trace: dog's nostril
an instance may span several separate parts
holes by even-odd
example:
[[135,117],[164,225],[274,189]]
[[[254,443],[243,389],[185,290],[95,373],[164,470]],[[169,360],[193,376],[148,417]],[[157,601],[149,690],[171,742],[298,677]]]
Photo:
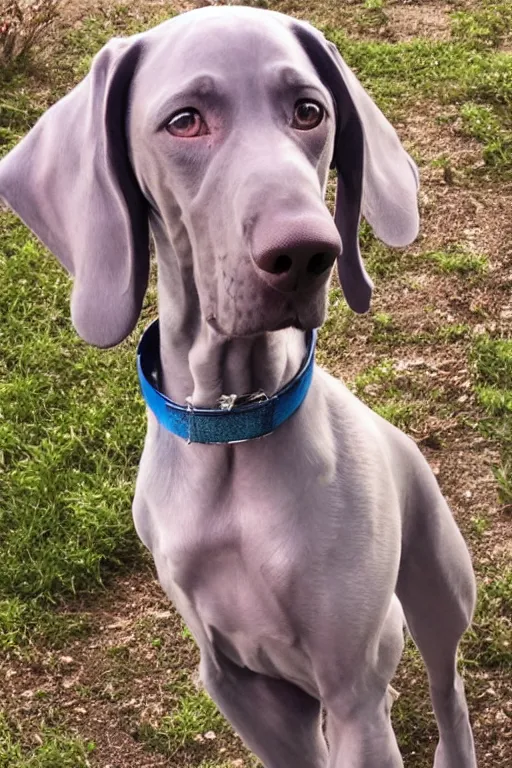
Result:
[[310,259],[307,266],[307,272],[318,276],[322,274],[326,270],[332,266],[332,259],[327,253],[321,252],[313,255]]
[[273,266],[272,273],[275,274],[283,274],[289,271],[292,265],[292,260],[289,256],[285,254],[280,254],[276,259]]

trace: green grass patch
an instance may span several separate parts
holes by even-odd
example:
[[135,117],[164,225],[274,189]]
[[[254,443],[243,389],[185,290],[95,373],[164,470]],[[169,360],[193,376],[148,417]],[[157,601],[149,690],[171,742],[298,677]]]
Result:
[[347,61],[356,71],[360,79],[387,115],[396,118],[406,116],[406,111],[417,104],[418,99],[436,99],[441,103],[454,103],[460,106],[463,131],[482,142],[484,163],[493,173],[507,177],[512,173],[512,152],[510,144],[512,133],[512,58],[509,54],[481,50],[469,41],[431,41],[420,39],[398,43],[352,40],[338,29],[328,28],[324,32],[336,44]]
[[479,382],[493,387],[505,394],[512,389],[512,339],[493,339],[487,336],[482,336],[476,342],[472,354],[476,372]]
[[509,1],[480,0],[478,6],[470,10],[458,11],[451,14],[451,32],[454,39],[484,50],[496,48],[512,39],[512,7]]
[[43,728],[38,736],[39,744],[34,746],[34,733],[30,732],[30,743],[27,734],[23,733],[19,727],[10,723],[5,714],[0,710],[0,765],[4,768],[90,768],[89,757],[96,747],[93,742],[84,743],[81,739],[76,738],[54,729]]
[[465,665],[476,665],[488,668],[498,667],[504,669],[512,669],[512,569],[506,568],[501,571],[495,570],[482,575],[479,582],[478,601],[475,617],[471,628],[465,636],[461,647],[462,660]]
[[361,32],[368,33],[377,32],[388,24],[389,18],[385,11],[385,4],[384,0],[365,0],[357,11],[356,16],[357,24]]
[[437,269],[441,272],[449,274],[457,274],[465,277],[473,275],[482,275],[486,273],[488,269],[488,260],[486,256],[468,251],[459,246],[454,246],[446,250],[438,251],[430,251],[422,254],[422,258],[434,264]]
[[27,75],[22,72],[9,73],[0,69],[0,153],[2,154],[13,147],[34,124],[48,104],[44,94],[34,87],[27,87]]
[[358,41],[348,38],[339,30],[329,28],[324,30],[329,39],[333,41],[378,102],[384,106],[393,109],[406,107],[419,96],[437,96],[441,102],[462,102],[470,100],[507,106],[512,102],[512,60],[508,54],[480,52],[463,43],[425,40],[421,39],[398,43]]
[[448,323],[423,330],[413,331],[404,330],[394,319],[392,315],[385,313],[375,313],[371,317],[373,325],[371,332],[371,340],[376,343],[390,345],[402,344],[422,346],[440,343],[442,344],[456,342],[468,337],[471,331],[470,326],[463,323]]
[[500,497],[504,503],[508,505],[512,504],[512,458],[510,455],[510,449],[504,454],[501,465],[495,468],[495,475],[498,487]]
[[406,431],[420,424],[424,419],[432,405],[436,403],[440,396],[440,392],[435,390],[430,392],[430,398],[427,402],[416,372],[410,371],[398,371],[395,363],[391,360],[384,360],[379,363],[366,369],[357,376],[351,384],[351,388],[358,397],[381,416],[399,428]]
[[488,518],[481,516],[471,516],[471,528],[473,533],[478,537],[483,536],[490,526],[490,522]]
[[86,17],[80,25],[68,31],[61,41],[61,52],[64,58],[68,63],[68,72],[73,78],[86,76],[93,57],[111,38],[120,36],[125,37],[141,32],[171,18],[176,15],[176,11],[171,6],[162,8],[156,11],[154,7],[130,7],[126,5],[121,4],[104,8],[101,14]]
[[506,504],[512,503],[512,339],[494,339],[486,335],[477,339],[471,351],[475,393],[484,415],[479,422],[479,430],[488,437],[499,442],[501,449],[501,465],[495,468],[495,472],[502,501]]
[[78,614],[57,613],[45,609],[36,601],[24,601],[16,597],[0,600],[0,651],[16,650],[30,645],[43,643],[48,647],[55,649],[60,648],[73,640],[88,635],[93,630],[88,617]]
[[512,390],[495,389],[489,386],[478,386],[477,391],[478,399],[488,413],[496,415],[501,414],[507,414],[512,411]]
[[391,716],[400,750],[406,763],[423,767],[432,764],[434,746],[437,739],[437,731],[434,717],[430,707],[426,673],[423,661],[410,636],[406,633],[404,650],[397,675],[391,682],[399,694],[398,698],[393,704],[391,711]]
[[417,414],[415,405],[404,402],[399,397],[393,398],[391,395],[386,402],[378,403],[374,404],[373,409],[376,412],[383,418],[397,427],[403,430],[408,430],[413,422]]
[[320,365],[324,365],[328,366],[329,361],[336,360],[342,353],[348,343],[347,332],[353,320],[353,314],[346,302],[342,290],[339,286],[333,286],[329,292],[329,300],[328,315],[324,324],[319,330],[319,342],[317,356],[317,361]]
[[219,711],[214,703],[204,691],[192,689],[189,684],[187,689],[180,693],[180,699],[173,713],[162,718],[158,726],[154,726],[148,723],[141,724],[137,733],[138,739],[146,744],[149,748],[162,754],[171,756],[176,754],[180,749],[197,745],[199,740],[211,732],[217,736],[229,730],[229,725]]
[[[140,550],[131,520],[131,502],[137,465],[145,429],[144,407],[139,396],[134,365],[134,342],[127,342],[111,353],[88,347],[77,338],[69,319],[68,302],[70,283],[66,275],[14,216],[4,213],[0,219],[0,314],[4,318],[0,327],[0,522],[0,600],[36,600],[46,604],[99,585],[107,573],[138,561]],[[8,637],[29,632],[36,614],[30,607],[25,612],[11,602],[12,616],[0,625],[8,628]],[[28,623],[25,631],[20,623],[25,615]]]
[[448,324],[441,325],[434,335],[434,338],[436,338],[442,342],[447,343],[458,341],[468,337],[471,332],[470,326],[464,323],[446,323]]
[[363,220],[361,223],[359,236],[361,251],[364,260],[365,266],[370,276],[377,281],[383,279],[395,276],[405,270],[410,264],[410,255],[403,249],[389,248],[376,238],[367,222]]
[[490,105],[483,105],[469,102],[461,106],[460,113],[462,120],[462,131],[467,135],[475,138],[483,144],[483,157],[485,165],[492,169],[503,169],[508,170],[512,169],[512,122],[501,117],[498,110]]

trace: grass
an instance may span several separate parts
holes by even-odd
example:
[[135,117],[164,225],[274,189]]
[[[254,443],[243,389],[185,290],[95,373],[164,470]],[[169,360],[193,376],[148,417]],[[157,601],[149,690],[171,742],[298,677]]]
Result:
[[[68,307],[70,280],[14,215],[0,215],[0,314],[8,320],[0,325],[0,544],[3,553],[0,565],[0,649],[44,639],[54,646],[81,632],[82,621],[47,611],[50,606],[82,591],[100,588],[108,574],[137,566],[142,550],[133,530],[130,509],[137,464],[145,428],[144,408],[139,398],[133,359],[134,340],[111,352],[99,352],[82,344],[71,327]],[[59,52],[60,69],[54,71],[48,58],[36,67],[29,56],[0,71],[0,152],[12,147],[52,101],[65,93],[87,71],[93,54],[114,35],[135,33],[148,24],[148,16],[119,6],[90,19],[53,41]],[[149,293],[148,306],[155,300]]]
[[476,340],[472,348],[471,353],[476,397],[482,408],[483,416],[479,422],[479,429],[485,436],[498,441],[501,446],[501,464],[495,468],[501,498],[504,504],[512,504],[512,343],[511,339],[492,338],[485,334]]
[[[488,335],[482,335],[475,340],[470,352],[473,371],[473,384],[477,400],[483,412],[478,422],[478,430],[488,438],[497,442],[501,449],[500,463],[494,467],[499,495],[503,506],[512,505],[512,343],[511,339],[493,338]],[[468,636],[465,647],[471,654],[472,662],[489,668],[495,666],[512,669],[512,569],[505,564],[504,569],[487,568],[482,576],[479,593],[479,603],[472,629]]]
[[430,262],[438,272],[449,274],[456,274],[462,277],[481,276],[487,272],[489,265],[488,257],[484,254],[475,253],[466,249],[463,245],[451,244],[443,250],[426,251],[414,256],[404,248],[400,250],[389,248],[376,239],[366,222],[362,222],[360,237],[361,247],[367,271],[375,282],[405,273],[412,274],[422,268],[422,261]]
[[400,695],[393,705],[391,712],[393,725],[397,735],[397,739],[405,764],[416,765],[420,756],[426,761],[420,764],[432,765],[434,748],[437,735],[434,721],[431,713],[426,703],[428,695],[426,689],[427,683],[425,670],[421,658],[410,637],[406,636],[405,646],[397,677],[393,684]]
[[214,740],[219,735],[225,732],[229,726],[212,701],[205,692],[191,689],[189,685],[186,690],[181,691],[178,706],[170,715],[163,717],[157,726],[147,723],[141,724],[137,735],[138,739],[142,741],[150,748],[166,755],[173,756],[181,749]]
[[480,52],[465,43],[439,41],[435,42],[421,39],[401,43],[371,42],[356,41],[346,38],[339,30],[329,29],[325,31],[331,40],[335,42],[352,67],[356,69],[363,82],[368,81],[373,97],[387,106],[397,108],[399,102],[402,109],[408,106],[412,100],[420,94],[425,97],[432,96],[438,97],[441,102],[463,102],[472,98],[481,102],[506,107],[510,105],[512,94],[512,64],[507,54]]
[[384,0],[364,0],[356,16],[358,26],[362,32],[367,33],[377,30],[386,25],[388,21],[388,17],[385,11],[385,4]]
[[436,325],[432,322],[427,329],[412,331],[407,329],[406,324],[399,325],[389,313],[377,313],[372,316],[373,326],[371,332],[371,340],[377,344],[394,345],[398,344],[414,346],[430,346],[437,343],[448,343],[457,341],[468,337],[470,333],[470,326],[465,323],[443,323]]
[[36,600],[27,601],[16,596],[0,599],[0,652],[15,651],[30,645],[44,645],[49,648],[57,649],[63,647],[76,639],[85,637],[93,631],[87,616],[74,613],[57,613],[41,606],[40,601]]
[[49,602],[100,584],[107,570],[137,561],[139,549],[131,521],[130,506],[137,459],[144,433],[144,409],[139,400],[133,362],[133,344],[128,343],[115,352],[100,352],[80,343],[70,325],[68,305],[69,280],[14,216],[2,216],[0,250],[8,257],[0,260],[0,311],[6,319],[0,328],[1,371],[0,396],[0,465],[3,478],[10,478],[0,484],[0,541],[2,549],[0,568],[0,599],[21,599]]
[[85,743],[81,740],[65,734],[59,731],[45,728],[40,734],[30,733],[30,740],[32,747],[27,744],[27,735],[22,732],[20,728],[11,724],[5,714],[0,710],[0,765],[4,768],[90,768],[89,758],[95,747],[93,742]]
[[451,27],[452,35],[454,39],[484,50],[495,49],[512,39],[512,9],[509,2],[490,0],[484,0],[478,6],[470,10],[458,11],[451,14],[452,23]]
[[376,238],[367,222],[363,221],[360,230],[360,242],[361,252],[364,258],[366,268],[370,276],[375,280],[388,277],[399,274],[409,265],[410,259],[409,254],[404,250],[393,249],[386,246]]
[[421,39],[400,43],[365,41],[354,41],[337,29],[327,28],[326,35],[335,43],[384,111],[397,119],[404,118],[420,96],[424,99],[435,98],[440,104],[453,103],[459,106],[463,131],[483,143],[483,160],[488,172],[508,179],[512,173],[512,152],[510,144],[512,133],[512,57],[506,53],[482,51],[472,46],[470,41],[430,41]]
[[329,293],[329,312],[326,321],[319,331],[319,345],[317,361],[322,365],[326,365],[331,358],[341,355],[347,343],[346,335],[352,320],[352,314],[344,298],[342,290],[339,286],[334,286]]
[[483,145],[483,159],[486,166],[493,169],[512,169],[512,127],[502,121],[493,107],[489,105],[483,105],[472,102],[464,103],[460,110],[462,121],[462,132],[479,140]]
[[472,667],[477,666],[489,669],[497,667],[503,670],[512,670],[512,568],[506,567],[500,571],[489,569],[482,578],[479,586],[477,611],[471,629],[467,634],[462,645],[462,654],[463,664]]
[[421,378],[416,369],[405,369],[399,370],[397,362],[390,359],[384,359],[378,363],[365,369],[354,378],[351,387],[355,394],[380,415],[402,430],[414,432],[421,428],[429,413],[439,410],[443,397],[443,390],[430,387],[427,399],[426,394],[427,385]]
[[473,275],[477,276],[485,274],[488,268],[488,259],[485,255],[470,252],[459,246],[454,246],[449,249],[442,251],[429,251],[423,254],[423,258],[433,263],[440,272],[447,274],[456,274],[465,277]]

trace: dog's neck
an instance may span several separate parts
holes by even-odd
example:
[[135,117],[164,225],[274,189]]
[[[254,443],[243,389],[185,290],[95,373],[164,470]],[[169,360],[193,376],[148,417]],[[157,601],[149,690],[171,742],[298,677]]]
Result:
[[218,408],[220,396],[234,394],[239,396],[262,391],[269,397],[283,387],[299,370],[306,352],[305,334],[295,329],[288,329],[241,338],[229,338],[220,334],[209,325],[201,314],[192,268],[178,268],[174,253],[164,253],[158,247],[158,293],[160,328],[161,387],[164,393],[173,400],[181,404],[188,402],[197,407]]

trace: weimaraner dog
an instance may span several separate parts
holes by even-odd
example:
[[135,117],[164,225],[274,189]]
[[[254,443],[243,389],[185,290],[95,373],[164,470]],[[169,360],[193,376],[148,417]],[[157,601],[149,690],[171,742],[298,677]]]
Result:
[[[120,343],[136,325],[148,280],[150,231],[157,250],[159,319],[140,344],[139,367],[150,420],[132,508],[138,535],[153,554],[160,582],[190,628],[201,650],[201,677],[208,692],[251,750],[270,768],[395,768],[403,764],[390,722],[391,680],[401,655],[405,622],[425,661],[440,736],[434,768],[474,768],[476,761],[463,683],[456,669],[457,646],[474,613],[475,585],[468,551],[431,471],[413,441],[359,402],[341,383],[313,365],[314,329],[323,323],[329,278],[335,260],[347,302],[357,313],[368,309],[372,287],[359,254],[358,229],[361,212],[381,240],[396,247],[411,243],[418,232],[417,171],[394,131],[335,49],[315,28],[277,13],[244,7],[211,7],[184,14],[140,35],[111,41],[95,58],[89,76],[43,116],[26,138],[0,162],[0,194],[73,275],[72,320],[80,336],[102,348]],[[333,221],[323,200],[330,166],[337,171],[337,203]]]

